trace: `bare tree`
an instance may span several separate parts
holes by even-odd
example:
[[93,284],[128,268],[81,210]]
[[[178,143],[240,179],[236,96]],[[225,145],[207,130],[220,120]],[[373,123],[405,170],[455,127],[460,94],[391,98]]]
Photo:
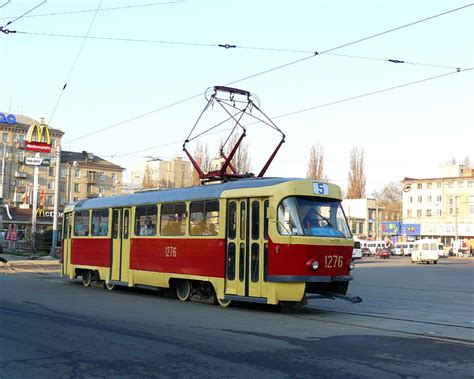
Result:
[[364,164],[364,152],[363,148],[359,149],[357,148],[353,148],[350,153],[350,170],[348,176],[348,181],[347,198],[350,199],[362,198],[365,197],[365,188],[366,182]]
[[153,177],[153,173],[151,168],[149,164],[146,164],[144,175],[142,181],[142,188],[144,189],[148,189],[157,188],[158,184],[154,178]]
[[471,161],[469,156],[466,156],[463,161],[463,165],[469,167],[471,167]]
[[[194,151],[194,158],[203,172],[208,172],[210,163],[209,155],[208,150],[208,145],[198,142]],[[200,180],[198,172],[194,169],[192,177],[192,185],[200,185]]]
[[[238,148],[231,162],[234,167],[237,171],[237,172],[241,174],[245,174],[249,172],[251,168],[251,164],[250,159],[248,148],[248,143],[242,142]],[[239,138],[239,134],[234,134],[227,143],[225,151],[226,156],[229,156],[236,144]]]
[[446,164],[449,165],[454,165],[458,162],[456,162],[456,159],[457,158],[453,157],[447,161]]
[[381,191],[374,191],[372,195],[378,201],[378,205],[382,208],[383,215],[384,215],[383,219],[392,221],[400,219],[401,214],[402,200],[402,188],[401,184],[392,182],[384,186]]
[[328,176],[324,172],[324,149],[319,145],[312,145],[310,151],[310,155],[306,177],[310,179],[314,179],[324,181],[329,181]]

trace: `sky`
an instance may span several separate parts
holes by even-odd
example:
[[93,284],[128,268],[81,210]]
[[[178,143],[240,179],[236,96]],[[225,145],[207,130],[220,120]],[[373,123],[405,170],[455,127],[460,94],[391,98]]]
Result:
[[[474,6],[466,0],[328,1],[300,0],[254,0],[122,1],[114,0],[52,1],[0,0],[0,25],[18,33],[0,34],[0,112],[22,114],[37,120],[44,117],[48,126],[65,131],[62,149],[91,152],[127,169],[125,179],[133,166],[152,157],[164,159],[183,156],[182,145],[207,103],[204,93],[215,85],[228,85],[254,93],[260,107],[286,135],[286,140],[266,176],[305,177],[311,146],[318,144],[324,149],[326,173],[330,180],[346,190],[351,148],[364,149],[367,194],[406,177],[428,177],[434,175],[439,166],[454,158],[461,163],[467,155],[474,162],[473,141],[474,70],[466,70],[474,67]],[[269,128],[249,124],[247,138],[253,172],[258,173],[278,142],[280,136]],[[224,129],[218,133],[202,138],[200,142],[208,144],[211,154],[217,153],[219,141],[227,136]],[[465,8],[383,34],[375,35],[470,4]],[[217,106],[204,112],[211,112],[210,120],[219,118]],[[37,6],[32,12],[6,26],[11,21]],[[197,125],[205,130],[207,119]],[[218,44],[237,46],[226,49]],[[389,59],[407,62],[393,64]]]

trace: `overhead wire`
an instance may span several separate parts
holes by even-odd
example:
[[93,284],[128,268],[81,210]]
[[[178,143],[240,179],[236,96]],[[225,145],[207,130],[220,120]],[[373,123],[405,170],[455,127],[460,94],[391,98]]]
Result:
[[[440,13],[397,27],[378,33],[350,42],[320,52],[316,52],[310,56],[286,63],[246,77],[225,84],[225,86],[231,85],[259,76],[302,62],[320,55],[324,54],[349,46],[396,31],[439,17],[461,10],[473,5],[474,3],[471,3],[464,6],[453,9]],[[95,131],[66,142],[73,142],[119,126],[171,107],[188,101],[202,95],[201,93],[193,95],[181,100],[179,100],[156,109],[128,119],[128,120],[123,121]]]
[[[271,119],[275,119],[287,117],[298,114],[346,102],[370,96],[398,89],[425,82],[468,71],[474,70],[474,68],[469,68],[467,69],[463,69],[452,72],[430,77],[390,87],[358,95],[327,103],[279,115],[271,117]],[[155,149],[172,145],[182,144],[182,140],[178,141],[172,142],[161,145],[155,146],[140,150],[138,150],[128,153],[117,155],[114,157],[123,157]],[[206,134],[209,135],[223,133],[232,129],[231,127],[227,129],[221,130]],[[253,124],[254,122],[247,124],[247,126]]]
[[[12,24],[18,20],[24,17],[27,17],[27,15],[45,3],[46,3],[46,0],[43,0],[43,2],[35,6],[26,12],[19,16],[18,16],[11,21],[8,22],[2,27],[0,29],[2,29]],[[2,7],[8,4],[9,2],[8,0],[8,2],[2,5]]]
[[51,124],[53,117],[60,102],[63,94],[71,77],[74,70],[78,61],[87,39],[87,35],[88,35],[94,23],[99,10],[102,4],[102,0],[100,0],[99,4],[90,23],[89,27],[87,31],[86,36],[83,40],[75,59],[65,83],[63,86],[62,90],[60,92],[59,96],[49,119],[49,124]]
[[[103,12],[110,11],[126,9],[149,7],[163,5],[167,5],[179,3],[186,1],[184,0],[177,0],[175,1],[159,2],[153,3],[134,5],[122,6],[105,8],[101,8],[98,12]],[[50,16],[67,15],[74,14],[87,13],[96,12],[96,9],[85,9],[87,10],[65,11],[64,12],[46,13],[38,14],[26,16],[27,17],[43,17]],[[0,19],[7,19],[13,17],[0,17]],[[8,1],[5,5],[11,1],[9,0]]]

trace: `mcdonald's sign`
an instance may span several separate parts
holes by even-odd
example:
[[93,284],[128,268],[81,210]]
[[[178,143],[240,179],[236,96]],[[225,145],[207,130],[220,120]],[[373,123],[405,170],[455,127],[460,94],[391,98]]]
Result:
[[40,152],[44,152],[49,153],[51,150],[51,143],[49,130],[46,124],[40,124],[36,123],[31,125],[27,132],[26,141],[26,145],[25,149],[31,151]]

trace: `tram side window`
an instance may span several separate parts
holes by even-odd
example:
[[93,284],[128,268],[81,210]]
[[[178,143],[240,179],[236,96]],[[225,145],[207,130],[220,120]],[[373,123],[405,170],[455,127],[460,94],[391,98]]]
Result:
[[156,235],[157,225],[157,206],[155,205],[137,206],[135,213],[135,236],[152,236]]
[[216,200],[212,201],[202,201],[192,202],[190,205],[190,235],[197,236],[214,236],[218,234],[219,228],[219,202]]
[[161,235],[166,236],[181,236],[185,235],[186,223],[186,203],[173,203],[171,204],[163,204],[161,207]]
[[74,236],[88,236],[89,234],[89,211],[83,211],[81,212],[75,212],[74,217]]
[[108,234],[109,213],[108,209],[102,209],[98,210],[94,210],[92,213],[92,236],[107,236]]

